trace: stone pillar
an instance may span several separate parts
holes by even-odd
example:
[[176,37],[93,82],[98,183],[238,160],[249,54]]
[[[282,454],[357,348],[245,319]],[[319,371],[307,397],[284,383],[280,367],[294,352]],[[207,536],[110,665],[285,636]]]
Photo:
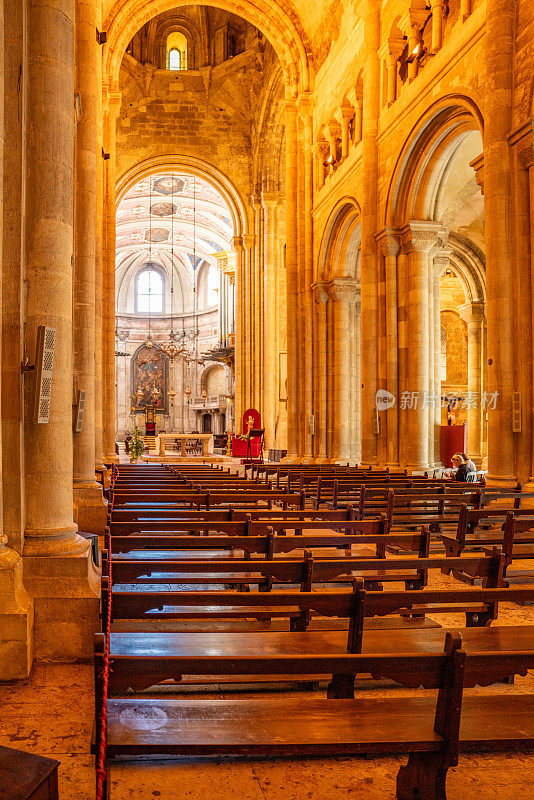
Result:
[[441,48],[443,35],[443,0],[431,0],[432,22],[432,52],[435,53]]
[[26,334],[30,358],[34,358],[37,327],[43,324],[55,329],[55,349],[49,424],[32,423],[34,376],[26,376],[26,401],[24,435],[25,450],[26,510],[24,577],[26,586],[34,598],[35,616],[35,653],[38,658],[67,660],[92,657],[94,633],[98,627],[99,597],[98,577],[92,562],[89,542],[77,535],[77,525],[73,523],[72,392],[72,257],[73,235],[74,83],[74,0],[33,0],[28,9],[27,27],[29,47],[27,108],[28,120],[27,158],[31,168],[27,177],[26,211],[27,279]]
[[467,323],[468,345],[468,389],[469,397],[475,402],[467,408],[467,452],[470,457],[480,462],[482,455],[483,418],[484,412],[481,404],[483,379],[483,365],[482,361],[483,349],[484,320],[485,316],[484,309],[484,302],[480,300],[468,303],[460,307],[460,316]]
[[338,143],[341,133],[341,129],[338,123],[330,123],[325,130],[326,136],[329,146],[329,157],[328,155],[329,174],[333,174],[336,168],[338,161]]
[[386,466],[393,468],[398,468],[399,462],[399,437],[398,422],[399,400],[398,365],[398,350],[399,346],[398,337],[397,307],[398,303],[397,282],[397,260],[400,250],[400,244],[399,237],[388,231],[381,242],[385,265],[385,291],[386,355],[386,389],[395,399],[394,405],[391,406],[382,413],[382,418],[385,422],[386,430]]
[[75,186],[74,316],[73,335],[74,363],[74,392],[85,391],[85,407],[82,431],[73,435],[73,471],[75,518],[79,528],[85,532],[104,533],[107,511],[101,487],[95,480],[95,255],[97,218],[96,213],[97,112],[96,95],[99,90],[94,81],[98,51],[95,33],[96,25],[95,4],[89,0],[76,0],[76,84],[80,94],[82,114],[76,129]]
[[278,333],[275,310],[278,304],[276,289],[275,266],[275,222],[276,208],[279,202],[279,196],[277,192],[262,191],[262,203],[264,218],[264,224],[263,228],[264,240],[263,251],[264,255],[263,288],[264,304],[268,312],[264,317],[264,325],[262,330],[264,357],[263,365],[264,407],[264,423],[266,430],[266,438],[267,446],[275,449],[276,443],[275,435],[278,399]]
[[325,181],[325,164],[327,157],[328,159],[329,147],[328,142],[324,139],[318,139],[313,146],[315,177],[315,185],[317,189],[321,189],[324,185]]
[[350,126],[354,116],[354,108],[351,106],[342,106],[340,110],[341,122],[341,159],[344,160],[348,157],[350,140]]
[[488,348],[488,390],[490,394],[498,392],[496,407],[488,410],[488,479],[494,485],[507,485],[515,481],[515,443],[512,428],[512,403],[515,379],[514,374],[513,326],[514,306],[511,273],[513,261],[513,245],[510,224],[512,216],[511,161],[508,140],[512,119],[514,16],[514,0],[487,0],[485,42],[486,54],[486,80],[484,91],[486,99],[484,141],[484,177]]
[[[96,61],[96,83],[97,87],[96,100],[97,133],[96,148],[96,218],[95,241],[95,407],[95,466],[101,470],[103,466],[103,404],[102,397],[103,393],[102,370],[102,292],[103,270],[103,247],[104,243],[103,232],[104,188],[103,131],[102,80],[102,51],[98,50]],[[97,5],[97,29],[102,30],[102,17],[101,10]]]
[[115,407],[116,403],[115,326],[115,282],[116,216],[116,121],[120,110],[121,92],[108,91],[106,98],[104,136],[104,149],[107,155],[105,171],[104,229],[105,241],[104,246],[102,294],[102,345],[103,418],[103,442],[104,458],[106,463],[118,463],[118,458],[115,453]]
[[254,338],[252,334],[254,327],[254,319],[256,311],[254,307],[254,296],[253,285],[255,236],[251,234],[242,236],[243,246],[242,256],[244,260],[243,271],[246,277],[245,292],[245,320],[244,324],[245,344],[245,359],[244,363],[245,377],[245,395],[247,401],[243,411],[250,407],[255,407],[254,383],[256,366],[254,362],[254,348],[253,344]]
[[378,173],[377,131],[379,106],[379,61],[378,54],[380,19],[379,6],[372,0],[368,0],[364,25],[365,41],[364,98],[363,140],[361,201],[362,205],[361,232],[361,370],[362,464],[374,464],[377,460],[377,435],[373,423],[376,413],[378,341],[378,310],[377,281],[378,267],[376,235],[377,231]]
[[[0,196],[0,253],[9,253],[9,258],[3,261],[0,294],[2,314],[1,337],[2,368],[1,397],[2,420],[0,430],[1,442],[0,474],[3,486],[0,505],[0,681],[26,678],[30,675],[33,659],[33,604],[23,585],[21,550],[22,546],[23,478],[23,455],[21,437],[21,377],[20,373],[21,349],[21,243],[22,223],[21,208],[23,193],[23,119],[19,111],[21,86],[19,69],[23,61],[24,10],[18,0],[6,0],[0,6],[0,173],[2,189]],[[4,131],[9,131],[5,150],[6,139]],[[4,42],[7,50],[4,55]]]
[[[244,411],[248,408],[246,404],[244,376],[245,369],[244,365],[245,321],[243,297],[244,263],[242,237],[234,237],[232,244],[234,251],[238,254],[236,267],[235,282],[235,415],[236,427],[240,422]],[[186,386],[186,377],[184,372],[183,382]]]
[[355,102],[354,129],[354,143],[357,144],[362,140],[363,112],[363,106],[362,97],[356,95]]
[[298,237],[297,200],[298,171],[297,166],[297,110],[295,100],[287,99],[285,107],[286,150],[286,278],[287,300],[287,388],[288,392],[287,409],[287,431],[288,443],[286,460],[295,460],[298,456],[298,394],[299,390],[298,379],[297,314],[298,292],[297,269],[297,241]]
[[328,463],[327,439],[328,413],[327,405],[328,401],[328,393],[327,389],[328,381],[328,360],[327,356],[328,326],[327,313],[328,297],[327,284],[323,282],[318,282],[313,285],[314,298],[316,306],[314,343],[316,356],[314,373],[315,377],[315,401],[314,405],[315,427],[315,463]]
[[439,228],[434,222],[411,222],[403,231],[403,246],[408,255],[406,283],[407,287],[407,327],[409,343],[408,372],[407,376],[409,401],[405,398],[404,403],[409,402],[407,418],[407,429],[404,433],[408,440],[407,449],[407,467],[414,469],[423,469],[428,467],[434,455],[429,450],[430,433],[429,428],[429,410],[424,399],[433,394],[434,384],[431,380],[430,362],[431,358],[429,320],[429,286],[432,286],[430,263],[431,252],[439,243]]
[[335,419],[333,460],[345,463],[350,461],[353,448],[354,422],[352,417],[354,384],[354,366],[351,362],[351,341],[357,333],[354,329],[354,307],[359,297],[359,285],[351,278],[336,278],[328,284],[328,293],[332,303],[332,324],[333,357],[330,368],[332,374],[334,391],[332,400]]
[[301,187],[303,194],[302,213],[299,220],[300,226],[299,235],[303,245],[303,261],[298,270],[301,280],[300,305],[300,319],[302,319],[302,329],[299,385],[302,398],[301,425],[301,454],[303,463],[313,463],[313,436],[311,432],[311,418],[313,411],[313,375],[314,365],[313,318],[313,295],[312,291],[313,271],[313,155],[312,147],[313,131],[312,103],[309,94],[301,94],[298,100],[298,110],[302,125],[302,134],[299,141],[300,147],[300,160],[303,176]]
[[434,259],[433,286],[434,328],[430,336],[430,346],[434,352],[433,358],[434,364],[434,387],[433,392],[435,400],[431,410],[430,423],[434,428],[434,464],[439,465],[441,462],[441,316],[440,287],[441,269],[436,264],[436,259]]

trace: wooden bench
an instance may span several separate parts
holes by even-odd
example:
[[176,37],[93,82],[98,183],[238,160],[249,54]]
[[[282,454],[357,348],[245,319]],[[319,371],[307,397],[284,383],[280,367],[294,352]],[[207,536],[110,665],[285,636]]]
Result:
[[[286,618],[292,630],[305,630],[309,622],[314,603],[325,599],[323,592],[309,592],[311,571],[303,570],[298,576],[308,580],[308,586],[301,584],[301,592],[261,591],[257,592],[213,591],[137,591],[112,589],[112,619],[241,619],[245,618],[260,619]],[[366,595],[366,615],[382,617],[389,614],[422,615],[428,612],[441,613],[465,613],[467,627],[487,626],[497,617],[499,599],[534,598],[534,591],[527,588],[499,588],[502,581],[502,556],[475,559],[474,567],[465,565],[464,569],[472,569],[485,575],[482,588],[445,590],[418,589],[406,591],[368,591]],[[295,574],[295,565],[290,562],[265,561],[252,563],[244,561],[239,567],[256,570],[256,576],[263,571],[268,575]],[[346,592],[340,590],[328,592],[330,607],[337,610],[332,616],[342,616],[335,602],[345,603]],[[107,578],[102,578],[102,598],[103,620],[111,596]],[[346,564],[333,564],[328,560],[320,565],[327,577],[346,567]],[[200,569],[201,564],[183,561],[180,567],[184,571]],[[229,572],[236,564],[220,561],[221,572]],[[428,568],[440,568],[440,560],[429,560]],[[384,567],[387,562],[381,562],[376,568]],[[368,562],[357,566],[370,566]]]
[[[359,654],[298,656],[198,655],[151,656],[117,652],[111,654],[110,697],[107,702],[108,729],[105,745],[107,762],[117,756],[168,754],[173,755],[319,755],[409,753],[408,764],[400,768],[397,778],[397,799],[444,800],[447,769],[457,765],[460,748],[471,751],[482,748],[531,747],[534,739],[534,696],[468,697],[462,706],[463,686],[492,683],[506,675],[521,674],[534,665],[534,651],[464,654],[459,635],[446,635],[444,654],[363,655]],[[439,690],[436,697],[320,699],[277,700],[274,704],[270,699],[223,700],[120,698],[131,688],[134,692],[181,674],[277,674],[332,674],[348,684],[360,673],[391,679],[403,685]],[[102,734],[99,724],[102,701],[103,639],[97,636],[95,643],[95,683],[96,751]]]
[[171,490],[144,490],[128,491],[114,490],[110,495],[113,508],[122,505],[128,505],[136,507],[147,505],[154,507],[161,505],[171,504],[200,509],[204,506],[207,510],[212,506],[228,506],[265,505],[271,509],[274,503],[278,503],[284,508],[291,506],[304,507],[304,499],[302,495],[285,491],[274,491],[264,490],[255,492],[223,491],[196,491],[198,492]]
[[[466,506],[461,507],[455,536],[444,534],[440,537],[447,555],[460,555],[466,550],[471,550],[498,544],[502,546],[506,556],[506,563],[511,564],[514,543],[529,546],[534,544],[534,533],[528,534],[522,537],[516,535],[534,529],[534,509],[496,508],[470,509]],[[486,523],[496,527],[490,530],[479,530],[480,523]]]
[[0,745],[0,797],[4,800],[58,800],[58,776],[57,772],[60,761],[6,747]]

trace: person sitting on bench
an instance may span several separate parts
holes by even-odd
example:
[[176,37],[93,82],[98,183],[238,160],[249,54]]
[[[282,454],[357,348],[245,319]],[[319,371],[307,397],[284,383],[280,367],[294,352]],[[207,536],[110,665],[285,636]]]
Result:
[[453,474],[452,479],[457,482],[465,482],[470,480],[475,473],[470,469],[462,453],[455,453],[451,460],[454,468],[456,468],[456,472]]

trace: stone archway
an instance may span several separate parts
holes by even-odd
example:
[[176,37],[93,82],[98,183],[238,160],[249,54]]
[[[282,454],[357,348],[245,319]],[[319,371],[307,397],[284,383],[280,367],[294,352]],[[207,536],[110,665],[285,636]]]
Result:
[[335,461],[360,463],[361,455],[360,365],[360,261],[361,223],[359,206],[353,198],[346,197],[341,200],[332,211],[326,226],[320,250],[313,289],[316,303],[314,320],[316,331],[314,339],[317,350],[315,359],[314,405],[317,422],[315,429],[315,457],[318,462]]
[[[472,290],[466,292],[462,312],[466,324],[485,327],[484,201],[479,184],[483,145],[481,116],[472,99],[456,97],[444,98],[430,108],[414,129],[399,155],[390,186],[385,214],[386,227],[383,236],[383,251],[387,272],[396,274],[398,301],[395,314],[406,322],[400,327],[396,349],[399,403],[389,417],[398,419],[398,458],[400,464],[417,469],[440,464],[442,384],[441,374],[440,277],[449,268]],[[470,442],[480,462],[482,451],[481,405],[483,401],[484,375],[480,368],[483,336],[478,330],[478,373],[472,368],[471,389],[477,393],[478,417],[469,414]],[[471,347],[471,361],[476,357]]]
[[[306,46],[304,35],[281,2],[271,2],[267,3],[262,0],[245,0],[239,3],[232,0],[209,0],[205,4],[221,8],[246,20],[263,32],[276,50],[282,65],[289,96],[295,96],[299,93],[308,91],[310,87],[310,68],[308,54],[310,48]],[[146,23],[156,15],[176,7],[176,0],[116,0],[104,21],[104,28],[107,32],[107,46],[103,63],[104,79],[110,88],[118,86],[120,65],[127,46],[134,34]],[[196,0],[184,0],[180,6],[197,5]]]

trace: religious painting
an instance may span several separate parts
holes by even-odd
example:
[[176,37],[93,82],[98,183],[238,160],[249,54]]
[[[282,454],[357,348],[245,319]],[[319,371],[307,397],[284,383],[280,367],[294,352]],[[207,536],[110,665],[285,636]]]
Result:
[[141,346],[134,355],[132,359],[131,375],[132,393],[134,397],[133,401],[136,412],[143,412],[148,406],[152,406],[157,413],[168,413],[169,364],[168,359],[160,349],[156,346],[149,348]]

